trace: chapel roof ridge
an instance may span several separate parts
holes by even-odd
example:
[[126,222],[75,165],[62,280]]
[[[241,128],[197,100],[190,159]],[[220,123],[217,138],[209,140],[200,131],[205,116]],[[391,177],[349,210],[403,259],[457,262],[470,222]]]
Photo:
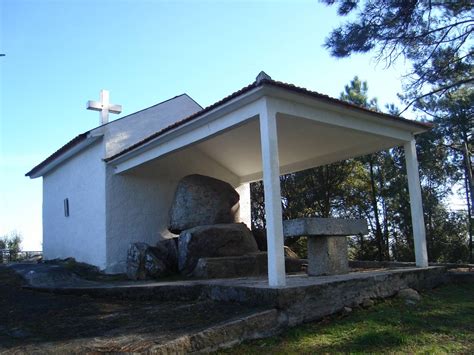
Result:
[[161,105],[178,98],[184,96],[186,96],[195,103],[202,109],[202,106],[194,100],[191,96],[186,93],[181,93],[183,94],[180,94],[147,107],[121,117],[101,125],[95,127],[84,133],[90,132],[94,130],[113,123],[126,118],[153,108]]

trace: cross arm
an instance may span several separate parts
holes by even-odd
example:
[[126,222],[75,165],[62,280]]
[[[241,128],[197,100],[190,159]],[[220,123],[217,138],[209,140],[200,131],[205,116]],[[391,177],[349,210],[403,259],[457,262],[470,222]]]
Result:
[[108,109],[111,113],[120,114],[122,111],[122,106],[120,105],[116,105],[110,104],[112,105],[109,105]]
[[102,109],[102,105],[101,103],[97,101],[89,100],[87,103],[87,109],[90,110],[101,111]]

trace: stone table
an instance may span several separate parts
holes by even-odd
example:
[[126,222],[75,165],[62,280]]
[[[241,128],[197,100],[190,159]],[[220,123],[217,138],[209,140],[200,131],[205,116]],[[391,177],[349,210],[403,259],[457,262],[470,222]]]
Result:
[[367,221],[360,219],[317,218],[299,218],[301,219],[283,220],[283,233],[285,237],[308,236],[308,275],[313,276],[343,274],[349,272],[348,257],[347,236],[362,234],[367,234],[368,230]]

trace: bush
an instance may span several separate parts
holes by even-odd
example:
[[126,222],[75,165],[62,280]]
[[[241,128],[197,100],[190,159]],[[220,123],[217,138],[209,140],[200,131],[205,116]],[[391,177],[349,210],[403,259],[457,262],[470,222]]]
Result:
[[[13,231],[0,237],[0,249],[5,249],[9,251],[9,260],[12,261],[17,260],[18,256],[18,252],[19,253],[21,249],[21,245],[22,237],[20,232],[16,231]],[[0,259],[3,259],[3,255],[4,254],[0,255]],[[2,263],[3,261],[4,260],[0,260]]]

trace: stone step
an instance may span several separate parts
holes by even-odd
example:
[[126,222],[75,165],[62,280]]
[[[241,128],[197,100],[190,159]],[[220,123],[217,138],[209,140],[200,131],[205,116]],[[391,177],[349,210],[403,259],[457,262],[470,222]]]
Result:
[[276,335],[284,329],[284,325],[280,324],[279,313],[276,309],[271,309],[247,316],[208,328],[202,331],[182,336],[171,341],[162,344],[158,344],[147,349],[147,353],[170,354],[206,353],[220,349],[234,346],[244,341],[262,338]]
[[[226,257],[200,258],[192,274],[193,277],[204,279],[221,278],[250,277],[255,276],[266,275],[268,271],[267,256],[267,252],[260,252],[242,256]],[[306,259],[287,258],[285,260],[286,271],[290,273],[305,271],[303,270],[307,263]]]

